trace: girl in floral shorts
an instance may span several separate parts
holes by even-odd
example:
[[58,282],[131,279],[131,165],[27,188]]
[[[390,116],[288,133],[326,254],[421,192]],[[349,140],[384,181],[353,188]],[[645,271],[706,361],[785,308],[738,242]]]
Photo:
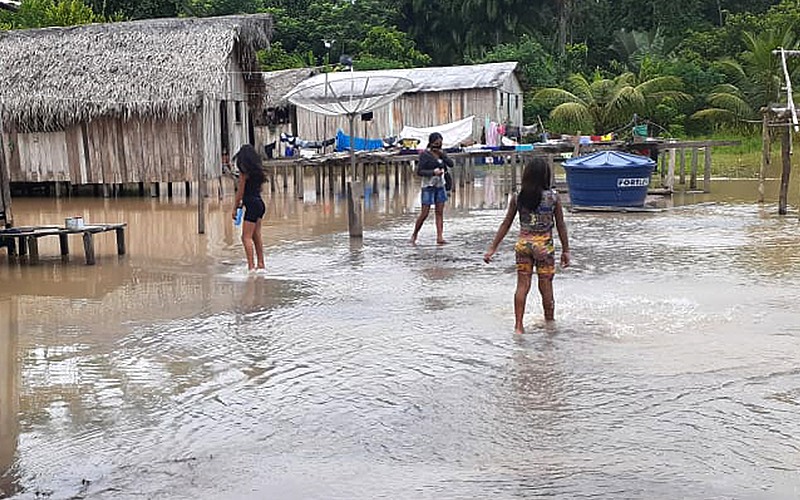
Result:
[[515,333],[524,333],[523,319],[527,297],[530,290],[534,267],[538,278],[538,287],[541,297],[545,320],[550,321],[554,320],[554,300],[552,282],[555,271],[555,247],[551,230],[556,226],[562,249],[560,260],[563,267],[568,267],[570,262],[569,246],[567,230],[564,220],[562,206],[557,192],[551,188],[551,172],[548,162],[543,158],[537,158],[531,160],[526,166],[523,173],[520,193],[510,198],[508,210],[491,245],[484,256],[486,263],[490,262],[498,247],[508,232],[515,217],[519,213],[520,233],[515,247],[517,270],[517,284],[514,301],[515,319]]

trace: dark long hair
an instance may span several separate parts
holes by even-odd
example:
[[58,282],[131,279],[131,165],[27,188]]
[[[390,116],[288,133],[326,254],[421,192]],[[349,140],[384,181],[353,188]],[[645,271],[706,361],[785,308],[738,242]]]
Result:
[[248,178],[256,180],[259,184],[263,184],[265,180],[261,157],[253,146],[249,144],[244,144],[236,154],[234,157],[239,170],[247,175]]
[[551,188],[551,171],[548,161],[541,157],[535,157],[526,164],[523,172],[521,182],[521,189],[517,198],[519,204],[530,210],[536,210],[541,203],[543,192]]

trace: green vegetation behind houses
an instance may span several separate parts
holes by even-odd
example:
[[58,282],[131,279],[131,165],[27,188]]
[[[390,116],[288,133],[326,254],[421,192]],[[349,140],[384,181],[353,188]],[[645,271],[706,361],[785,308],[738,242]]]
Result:
[[[759,135],[759,109],[771,103],[784,101],[780,63],[772,51],[777,48],[799,48],[796,33],[800,26],[800,3],[795,0],[674,0],[594,0],[586,3],[561,0],[260,0],[23,0],[19,13],[0,10],[0,29],[17,29],[116,20],[184,16],[205,16],[269,12],[276,21],[272,47],[258,56],[264,70],[335,63],[344,53],[354,58],[356,69],[363,69],[462,64],[514,60],[520,63],[518,74],[525,94],[525,122],[530,125],[541,120],[549,132],[603,134],[624,127],[634,117],[657,124],[666,136],[692,138],[723,134],[746,138]],[[800,59],[789,59],[789,72],[796,76]],[[741,150],[734,153],[751,164],[750,151]]]

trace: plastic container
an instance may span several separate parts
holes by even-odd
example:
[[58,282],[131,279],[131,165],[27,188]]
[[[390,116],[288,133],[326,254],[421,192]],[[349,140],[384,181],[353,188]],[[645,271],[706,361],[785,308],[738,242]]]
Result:
[[605,151],[566,160],[563,165],[566,172],[571,206],[642,207],[644,204],[655,162],[647,157],[616,151]]
[[234,221],[234,225],[236,226],[240,226],[242,222],[243,218],[243,215],[244,211],[242,207],[238,207],[236,213],[236,217]]

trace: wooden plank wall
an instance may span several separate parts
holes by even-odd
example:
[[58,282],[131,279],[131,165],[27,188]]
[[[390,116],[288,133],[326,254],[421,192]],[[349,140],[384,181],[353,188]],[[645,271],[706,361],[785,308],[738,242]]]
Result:
[[[510,115],[512,125],[522,125],[522,97],[520,93],[518,109],[516,99],[508,93],[504,92],[504,105],[502,109],[499,104],[500,89],[491,89],[475,89],[441,92],[425,92],[403,95],[390,105],[373,111],[373,121],[367,125],[366,131],[371,138],[386,137],[399,134],[404,125],[419,127],[428,127],[456,121],[471,115],[475,116],[473,127],[473,140],[479,142],[486,117],[497,122],[505,122]],[[305,140],[321,140],[334,137],[338,128],[349,134],[349,123],[345,116],[327,117],[299,108],[297,112],[298,124],[298,135]],[[362,137],[364,133],[364,124],[359,118],[356,128],[356,135]]]
[[196,168],[194,152],[196,145],[195,120],[190,116],[177,121],[148,119],[135,119],[124,121],[108,118],[99,119],[58,132],[25,134],[13,132],[7,135],[6,148],[12,182],[42,182],[65,181],[76,184],[194,181]]
[[262,156],[266,155],[264,148],[265,144],[270,144],[277,141],[278,143],[275,149],[275,157],[283,156],[286,144],[280,142],[281,133],[285,133],[290,136],[292,132],[290,123],[285,123],[274,127],[260,126],[255,127],[255,145],[257,149]]

